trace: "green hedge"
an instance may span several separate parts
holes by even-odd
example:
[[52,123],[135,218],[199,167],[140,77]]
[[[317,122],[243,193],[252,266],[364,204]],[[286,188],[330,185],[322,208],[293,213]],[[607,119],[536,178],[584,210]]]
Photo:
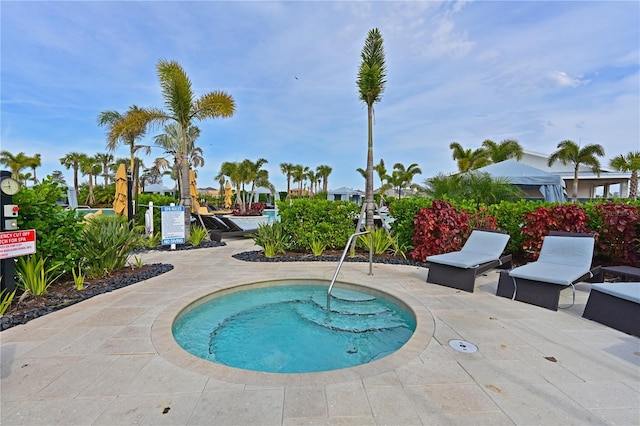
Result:
[[301,198],[278,202],[280,220],[285,230],[291,237],[291,249],[296,250],[308,250],[314,240],[323,241],[327,244],[327,249],[342,249],[346,244],[350,235],[355,232],[355,225],[354,221],[358,216],[360,208],[356,203],[345,201],[333,201]]

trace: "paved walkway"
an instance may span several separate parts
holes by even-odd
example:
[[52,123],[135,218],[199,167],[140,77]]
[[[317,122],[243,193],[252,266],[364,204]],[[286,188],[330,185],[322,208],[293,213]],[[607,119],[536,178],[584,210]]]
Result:
[[[249,263],[230,258],[233,253],[255,249],[250,239],[229,240],[226,247],[177,252],[155,252],[144,255],[145,262],[172,263],[176,269],[163,275],[81,303],[1,333],[1,425],[31,424],[36,425],[217,424],[221,425],[372,424],[408,425],[435,424],[537,425],[598,424],[632,425],[640,423],[640,340],[580,317],[589,292],[589,284],[578,284],[576,306],[556,312],[495,296],[498,275],[494,270],[477,280],[475,294],[426,283],[426,268],[374,264],[374,276],[367,276],[368,264],[345,263],[338,280],[370,286],[402,299],[417,313],[418,325],[413,338],[397,353],[366,366],[323,373],[301,374],[273,374],[242,371],[206,362],[183,352],[171,338],[171,319],[195,297],[236,285],[279,278],[331,278],[336,264],[320,262],[294,263]],[[447,343],[456,338],[478,345],[478,353],[455,352]],[[570,302],[571,290],[564,293],[560,303]]]

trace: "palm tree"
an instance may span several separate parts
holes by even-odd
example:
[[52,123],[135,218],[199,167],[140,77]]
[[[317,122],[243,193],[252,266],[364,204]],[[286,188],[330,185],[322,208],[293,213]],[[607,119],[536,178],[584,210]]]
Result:
[[[154,163],[158,169],[162,170],[174,167],[178,170],[181,159],[182,151],[185,145],[182,139],[183,134],[179,126],[175,123],[171,123],[163,128],[165,133],[154,136],[155,144],[163,149],[165,154],[170,154],[173,158],[173,164],[165,159],[157,158]],[[195,140],[200,136],[200,129],[195,126],[191,126],[187,131],[187,139],[186,148],[187,156],[190,168],[200,167],[204,165],[204,159],[202,156],[202,149],[195,146]],[[181,188],[181,183],[178,178],[178,188]]]
[[401,163],[394,164],[394,169],[389,180],[390,182],[397,190],[399,200],[402,196],[403,190],[410,186],[413,179],[416,174],[422,174],[421,170],[417,164],[413,163],[407,168]]
[[30,162],[30,158],[22,152],[15,155],[12,154],[8,151],[4,150],[0,152],[0,163],[6,166],[10,169],[12,173],[12,177],[17,180],[21,180],[19,176],[21,171],[22,170],[29,167]]
[[309,197],[312,198],[314,193],[315,193],[315,183],[317,179],[315,171],[311,169],[309,169],[306,173],[306,178],[309,182]]
[[392,188],[393,186],[390,181],[392,177],[387,174],[387,170],[384,163],[384,159],[380,159],[379,163],[374,167],[374,169],[378,175],[380,181],[379,194],[381,202],[381,205],[383,205],[385,201],[385,194],[388,190]]
[[577,203],[578,191],[578,174],[579,166],[583,164],[591,168],[591,170],[599,176],[601,170],[600,161],[595,157],[604,156],[604,150],[602,146],[598,144],[589,144],[583,147],[571,140],[563,140],[557,146],[558,150],[552,153],[548,160],[548,167],[552,166],[556,161],[560,161],[563,165],[574,164],[574,174],[572,196],[572,203]]
[[441,173],[424,181],[426,195],[433,199],[446,199],[454,201],[475,201],[477,208],[482,204],[496,204],[502,201],[516,201],[521,194],[521,190],[516,186],[511,184],[508,178],[500,177],[492,177],[487,173],[475,171],[472,172],[447,176]]
[[615,169],[622,172],[631,172],[630,184],[629,197],[633,199],[637,199],[638,187],[638,173],[640,170],[640,151],[634,151],[626,154],[626,156],[621,154],[617,156],[610,161],[610,166]]
[[[124,114],[114,110],[107,110],[100,113],[97,119],[98,125],[103,126],[107,126],[107,149],[112,152],[122,143],[129,146],[130,150],[130,158],[129,171],[132,177],[132,192],[133,202],[137,204],[139,179],[138,173],[139,167],[136,167],[135,155],[138,150],[145,149],[146,154],[149,155],[152,148],[148,145],[136,145],[136,140],[142,138],[146,133],[146,124],[139,117],[143,110],[136,105],[132,105]],[[134,216],[137,216],[137,210],[134,209]]]
[[322,191],[325,193],[329,192],[328,191],[328,178],[332,171],[331,167],[327,165],[321,165],[316,167],[316,175],[320,178],[322,179]]
[[506,139],[498,143],[488,139],[482,142],[482,146],[486,152],[492,163],[497,163],[512,158],[516,158],[517,160],[521,160],[523,156],[523,148],[516,139]]
[[[235,187],[236,193],[236,205],[239,201],[239,197],[241,197],[241,190],[243,182],[243,173],[240,166],[240,163],[234,162],[223,162],[221,165],[220,174],[217,176],[227,176],[232,186]],[[242,201],[242,206],[244,203]]]
[[294,183],[299,182],[298,196],[301,197],[302,195],[303,183],[306,178],[306,175],[310,168],[305,166],[299,165],[294,165],[292,175]]
[[38,183],[38,181],[36,173],[36,169],[37,167],[41,167],[41,154],[37,153],[33,157],[29,157],[28,162],[27,160],[28,166],[32,169],[33,173],[33,176],[31,180],[33,181],[34,185]]
[[251,182],[251,193],[249,199],[249,208],[251,208],[252,203],[255,196],[255,190],[257,186],[262,186],[262,184],[266,184],[269,189],[268,176],[268,171],[261,167],[269,162],[263,158],[259,158],[255,163],[249,160],[245,160],[247,168],[248,175],[247,177],[250,184]]
[[176,122],[183,134],[179,165],[180,173],[180,193],[181,203],[185,209],[185,235],[189,235],[190,229],[191,198],[189,188],[189,165],[187,144],[189,139],[187,133],[193,122],[210,118],[231,117],[235,111],[235,102],[231,95],[221,91],[213,91],[196,98],[192,88],[192,84],[183,68],[175,61],[160,60],[157,65],[157,72],[166,110],[155,108],[142,109],[118,125],[114,126],[113,130],[116,135],[125,133],[127,129],[137,129],[140,125],[149,126],[161,126],[168,122]]
[[105,187],[108,186],[109,180],[109,165],[113,162],[114,158],[113,154],[107,153],[99,153],[94,156],[96,160],[102,167],[101,171],[103,175]]
[[281,172],[286,175],[287,181],[287,198],[291,197],[290,196],[290,187],[291,181],[293,174],[294,169],[294,165],[290,163],[281,163],[280,166]]
[[368,124],[368,143],[366,176],[365,195],[366,227],[372,228],[374,224],[374,213],[375,207],[373,189],[373,170],[374,166],[373,145],[373,128],[374,110],[373,105],[381,100],[381,96],[384,91],[386,83],[386,73],[385,54],[382,35],[376,27],[369,31],[363,48],[361,54],[362,61],[359,68],[357,82],[360,100],[367,104]]
[[53,181],[66,186],[66,182],[62,171],[58,170],[54,170],[52,173],[51,177]]
[[95,203],[94,192],[93,190],[94,186],[94,177],[102,170],[102,166],[99,163],[95,157],[85,156],[80,163],[80,170],[82,174],[88,176],[88,196],[84,203],[90,206]]
[[70,152],[63,157],[59,159],[60,163],[67,169],[73,169],[74,183],[74,188],[77,193],[79,189],[78,175],[82,162],[85,161],[86,154],[77,152]]
[[481,148],[475,150],[469,149],[465,149],[457,142],[452,142],[449,146],[453,151],[452,155],[453,159],[457,161],[458,171],[462,173],[482,167],[483,167],[491,163],[485,150]]

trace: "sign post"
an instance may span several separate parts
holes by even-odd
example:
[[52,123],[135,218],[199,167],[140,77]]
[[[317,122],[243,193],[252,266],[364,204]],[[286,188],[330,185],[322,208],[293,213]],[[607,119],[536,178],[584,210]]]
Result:
[[184,206],[161,206],[161,227],[162,245],[172,245],[171,249],[175,249],[175,244],[185,244],[185,234],[184,217],[185,211]]

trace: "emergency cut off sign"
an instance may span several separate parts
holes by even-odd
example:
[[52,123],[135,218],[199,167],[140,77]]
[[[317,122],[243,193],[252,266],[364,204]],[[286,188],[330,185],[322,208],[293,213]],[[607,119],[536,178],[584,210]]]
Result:
[[34,228],[30,230],[21,230],[0,232],[0,259],[10,258],[32,254],[36,252],[36,232]]

